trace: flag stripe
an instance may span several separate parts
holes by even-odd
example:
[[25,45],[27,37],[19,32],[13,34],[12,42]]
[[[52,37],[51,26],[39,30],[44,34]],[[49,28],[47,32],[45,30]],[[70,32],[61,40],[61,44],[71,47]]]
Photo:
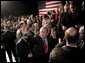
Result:
[[41,10],[38,12],[48,12],[45,10]]
[[55,4],[51,5],[45,7],[47,8],[50,8],[59,6],[61,4]]
[[56,3],[46,4],[46,6],[52,5],[59,4],[62,2],[54,2]]
[[55,10],[57,8],[50,8],[48,9],[42,9],[38,11],[44,11]]
[[50,2],[46,2],[46,5],[49,4],[61,2],[62,1],[52,1]]
[[56,7],[61,5],[61,1],[45,1],[46,3],[45,2],[45,7],[41,9],[39,9],[39,15],[41,15],[48,14],[46,13],[50,10],[56,10],[57,8]]
[[39,14],[47,14],[47,12],[39,12]]

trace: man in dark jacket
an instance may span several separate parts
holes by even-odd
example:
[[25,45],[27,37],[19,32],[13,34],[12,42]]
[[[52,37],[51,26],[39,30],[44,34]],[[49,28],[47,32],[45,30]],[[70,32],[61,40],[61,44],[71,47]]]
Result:
[[27,63],[31,62],[30,63],[33,61],[32,58],[33,57],[32,50],[32,46],[30,46],[34,44],[31,44],[32,40],[32,38],[28,36],[28,33],[24,33],[23,36],[24,37],[21,37],[17,43],[16,47],[17,55],[20,60],[21,63],[26,62],[24,63],[29,62]]
[[5,52],[6,50],[8,54],[11,62],[12,62],[12,58],[11,51],[13,53],[17,61],[16,54],[15,45],[16,47],[15,43],[16,35],[14,32],[10,31],[10,26],[8,26],[6,25],[4,30],[5,30],[1,37],[1,45],[5,48]]
[[77,31],[75,28],[71,27],[72,28],[68,28],[65,32],[65,37],[66,45],[62,47],[55,47],[50,54],[50,62],[53,63],[73,63],[74,61],[74,63],[78,62],[82,62],[80,59],[79,49],[78,51],[76,41],[78,40]]
[[52,45],[51,47],[52,44],[50,43],[52,43],[50,38],[47,37],[48,33],[48,32],[47,28],[43,27],[41,27],[39,36],[35,37],[34,53],[35,61],[37,63],[48,63],[48,59],[50,59],[48,57],[51,50],[52,50]]

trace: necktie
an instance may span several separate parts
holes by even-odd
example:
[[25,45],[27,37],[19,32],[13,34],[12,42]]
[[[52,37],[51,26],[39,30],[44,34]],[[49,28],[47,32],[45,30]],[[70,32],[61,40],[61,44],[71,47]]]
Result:
[[47,51],[48,53],[47,47],[47,45],[44,38],[43,41],[43,49],[46,55]]

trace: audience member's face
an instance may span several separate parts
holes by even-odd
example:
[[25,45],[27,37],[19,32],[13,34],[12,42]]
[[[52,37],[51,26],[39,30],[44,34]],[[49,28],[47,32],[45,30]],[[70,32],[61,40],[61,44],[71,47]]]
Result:
[[22,22],[20,26],[21,26],[21,28],[26,26],[25,22]]
[[51,36],[56,36],[56,31],[51,31]]
[[21,20],[24,20],[24,17],[22,15]]
[[83,30],[79,30],[79,39],[84,39],[84,31]]
[[32,23],[30,19],[27,19],[27,23],[28,25]]
[[61,14],[64,10],[64,6],[62,5],[60,5],[59,10],[59,11]]
[[42,38],[46,38],[47,34],[47,30],[43,28],[41,28],[40,31],[40,37]]
[[27,26],[25,25],[27,24],[23,23],[23,27]]
[[34,26],[36,30],[39,30],[39,26],[38,23],[34,23]]
[[75,12],[76,8],[77,7],[71,4],[70,5],[70,10],[73,14]]
[[59,7],[56,8],[56,13],[60,12],[59,11]]
[[33,17],[33,15],[30,15],[31,20]]
[[9,21],[7,21],[7,25],[10,26],[11,24],[11,22]]
[[64,11],[67,12],[68,12],[69,8],[69,5],[65,5],[64,7]]

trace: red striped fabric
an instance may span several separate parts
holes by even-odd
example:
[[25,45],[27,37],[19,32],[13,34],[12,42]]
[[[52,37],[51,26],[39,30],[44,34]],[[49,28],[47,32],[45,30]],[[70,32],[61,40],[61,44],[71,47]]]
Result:
[[50,10],[56,10],[56,7],[61,5],[61,1],[45,1],[46,3],[44,4],[46,4],[45,8],[41,9],[39,9],[39,16],[46,14],[48,14],[46,13]]

